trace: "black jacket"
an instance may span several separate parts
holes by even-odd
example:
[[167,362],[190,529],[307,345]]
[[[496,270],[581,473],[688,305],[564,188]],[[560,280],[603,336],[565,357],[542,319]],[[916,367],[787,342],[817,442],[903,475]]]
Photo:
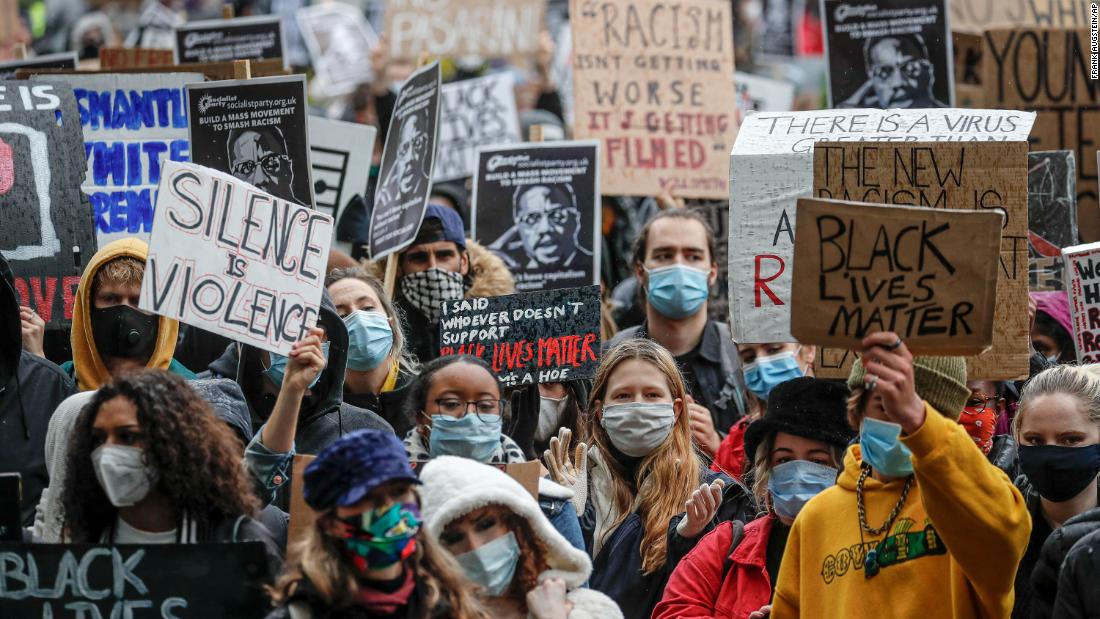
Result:
[[[1069,552],[1079,540],[1096,531],[1100,531],[1100,508],[1096,508],[1068,519],[1062,526],[1051,533],[1042,547],[1038,563],[1034,567],[1031,577],[1032,593],[1031,615],[1033,619],[1045,619],[1051,616],[1058,593],[1060,571]],[[1100,599],[1100,571],[1093,575],[1092,595]]]
[[1094,619],[1100,616],[1100,587],[1096,576],[1100,573],[1100,529],[1087,535],[1074,544],[1065,558],[1058,581],[1057,595],[1052,614],[1053,619]]

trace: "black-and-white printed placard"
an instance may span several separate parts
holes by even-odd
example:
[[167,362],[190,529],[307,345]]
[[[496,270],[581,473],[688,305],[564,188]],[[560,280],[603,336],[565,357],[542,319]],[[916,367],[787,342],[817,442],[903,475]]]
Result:
[[0,80],[15,79],[15,73],[20,69],[75,69],[78,61],[77,53],[73,51],[33,57],[20,60],[9,61],[0,63]]
[[226,172],[280,198],[308,206],[313,204],[308,131],[307,106],[304,75],[232,80],[191,84],[187,86],[192,162]]
[[237,60],[256,60],[282,58],[285,66],[286,53],[282,21],[279,17],[263,16],[253,16],[224,20],[209,20],[186,23],[175,28],[175,64],[190,63],[223,62]]
[[1074,150],[1056,150],[1052,151],[1034,151],[1028,153],[1028,229],[1029,251],[1029,290],[1063,290],[1065,283],[1062,249],[1078,244],[1076,193],[1077,168]]
[[478,153],[478,168],[474,186],[472,235],[503,260],[513,274],[517,291],[569,288],[599,283],[601,209],[599,189],[599,141],[573,141],[546,143],[523,143],[510,147],[481,149]]
[[339,2],[327,2],[302,8],[297,11],[296,16],[302,36],[310,55],[315,72],[313,87],[320,96],[334,97],[350,93],[360,84],[373,81],[373,73],[370,53],[377,43],[377,35],[359,8]]
[[318,117],[310,117],[309,128],[312,174],[314,189],[315,207],[328,213],[338,220],[341,211],[354,195],[366,196],[372,156],[377,130],[373,126]]
[[519,142],[521,138],[516,108],[513,77],[508,73],[499,73],[483,77],[450,83],[442,86],[439,142],[434,177],[434,181],[445,181],[473,176],[476,166],[476,150],[484,146],[502,146]]

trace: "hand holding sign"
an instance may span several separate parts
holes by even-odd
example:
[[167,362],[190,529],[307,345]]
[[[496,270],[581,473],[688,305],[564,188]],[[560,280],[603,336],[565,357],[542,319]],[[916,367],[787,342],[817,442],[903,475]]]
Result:
[[327,362],[322,347],[322,341],[325,336],[323,329],[313,327],[308,330],[308,335],[293,345],[289,353],[282,384],[284,390],[288,389],[298,394],[304,393],[324,369]]
[[[865,387],[872,394],[881,396],[880,404],[887,420],[900,425],[906,434],[910,434],[922,427],[925,416],[925,408],[921,399],[916,393],[913,371],[913,356],[899,336],[892,332],[886,331],[873,334],[863,339],[862,361],[865,371]],[[867,406],[876,404],[873,399]],[[943,411],[946,415],[952,411]]]

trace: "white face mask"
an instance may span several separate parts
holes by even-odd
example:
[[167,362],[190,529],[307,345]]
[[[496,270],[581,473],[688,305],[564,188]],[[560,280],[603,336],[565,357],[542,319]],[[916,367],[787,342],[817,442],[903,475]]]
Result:
[[540,397],[540,411],[536,429],[534,435],[536,441],[543,442],[556,435],[561,425],[561,419],[568,401],[567,397],[556,399],[544,397]]
[[604,406],[601,418],[601,425],[606,430],[613,445],[624,454],[631,457],[643,457],[648,455],[664,443],[670,434],[675,420],[675,411],[672,403],[651,403],[632,402],[627,403]]
[[101,445],[92,452],[91,457],[97,479],[114,507],[123,507],[135,505],[146,497],[157,480],[158,476],[155,469],[145,462],[143,450],[137,447],[114,445]]

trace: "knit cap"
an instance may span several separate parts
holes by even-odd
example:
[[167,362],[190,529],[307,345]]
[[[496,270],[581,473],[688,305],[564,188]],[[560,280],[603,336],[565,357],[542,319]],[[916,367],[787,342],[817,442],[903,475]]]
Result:
[[[965,359],[961,357],[946,357],[919,356],[913,358],[913,369],[916,393],[939,413],[957,422],[970,395],[970,390],[966,384],[967,373]],[[849,388],[864,387],[865,369],[858,358],[853,365],[848,381]]]

